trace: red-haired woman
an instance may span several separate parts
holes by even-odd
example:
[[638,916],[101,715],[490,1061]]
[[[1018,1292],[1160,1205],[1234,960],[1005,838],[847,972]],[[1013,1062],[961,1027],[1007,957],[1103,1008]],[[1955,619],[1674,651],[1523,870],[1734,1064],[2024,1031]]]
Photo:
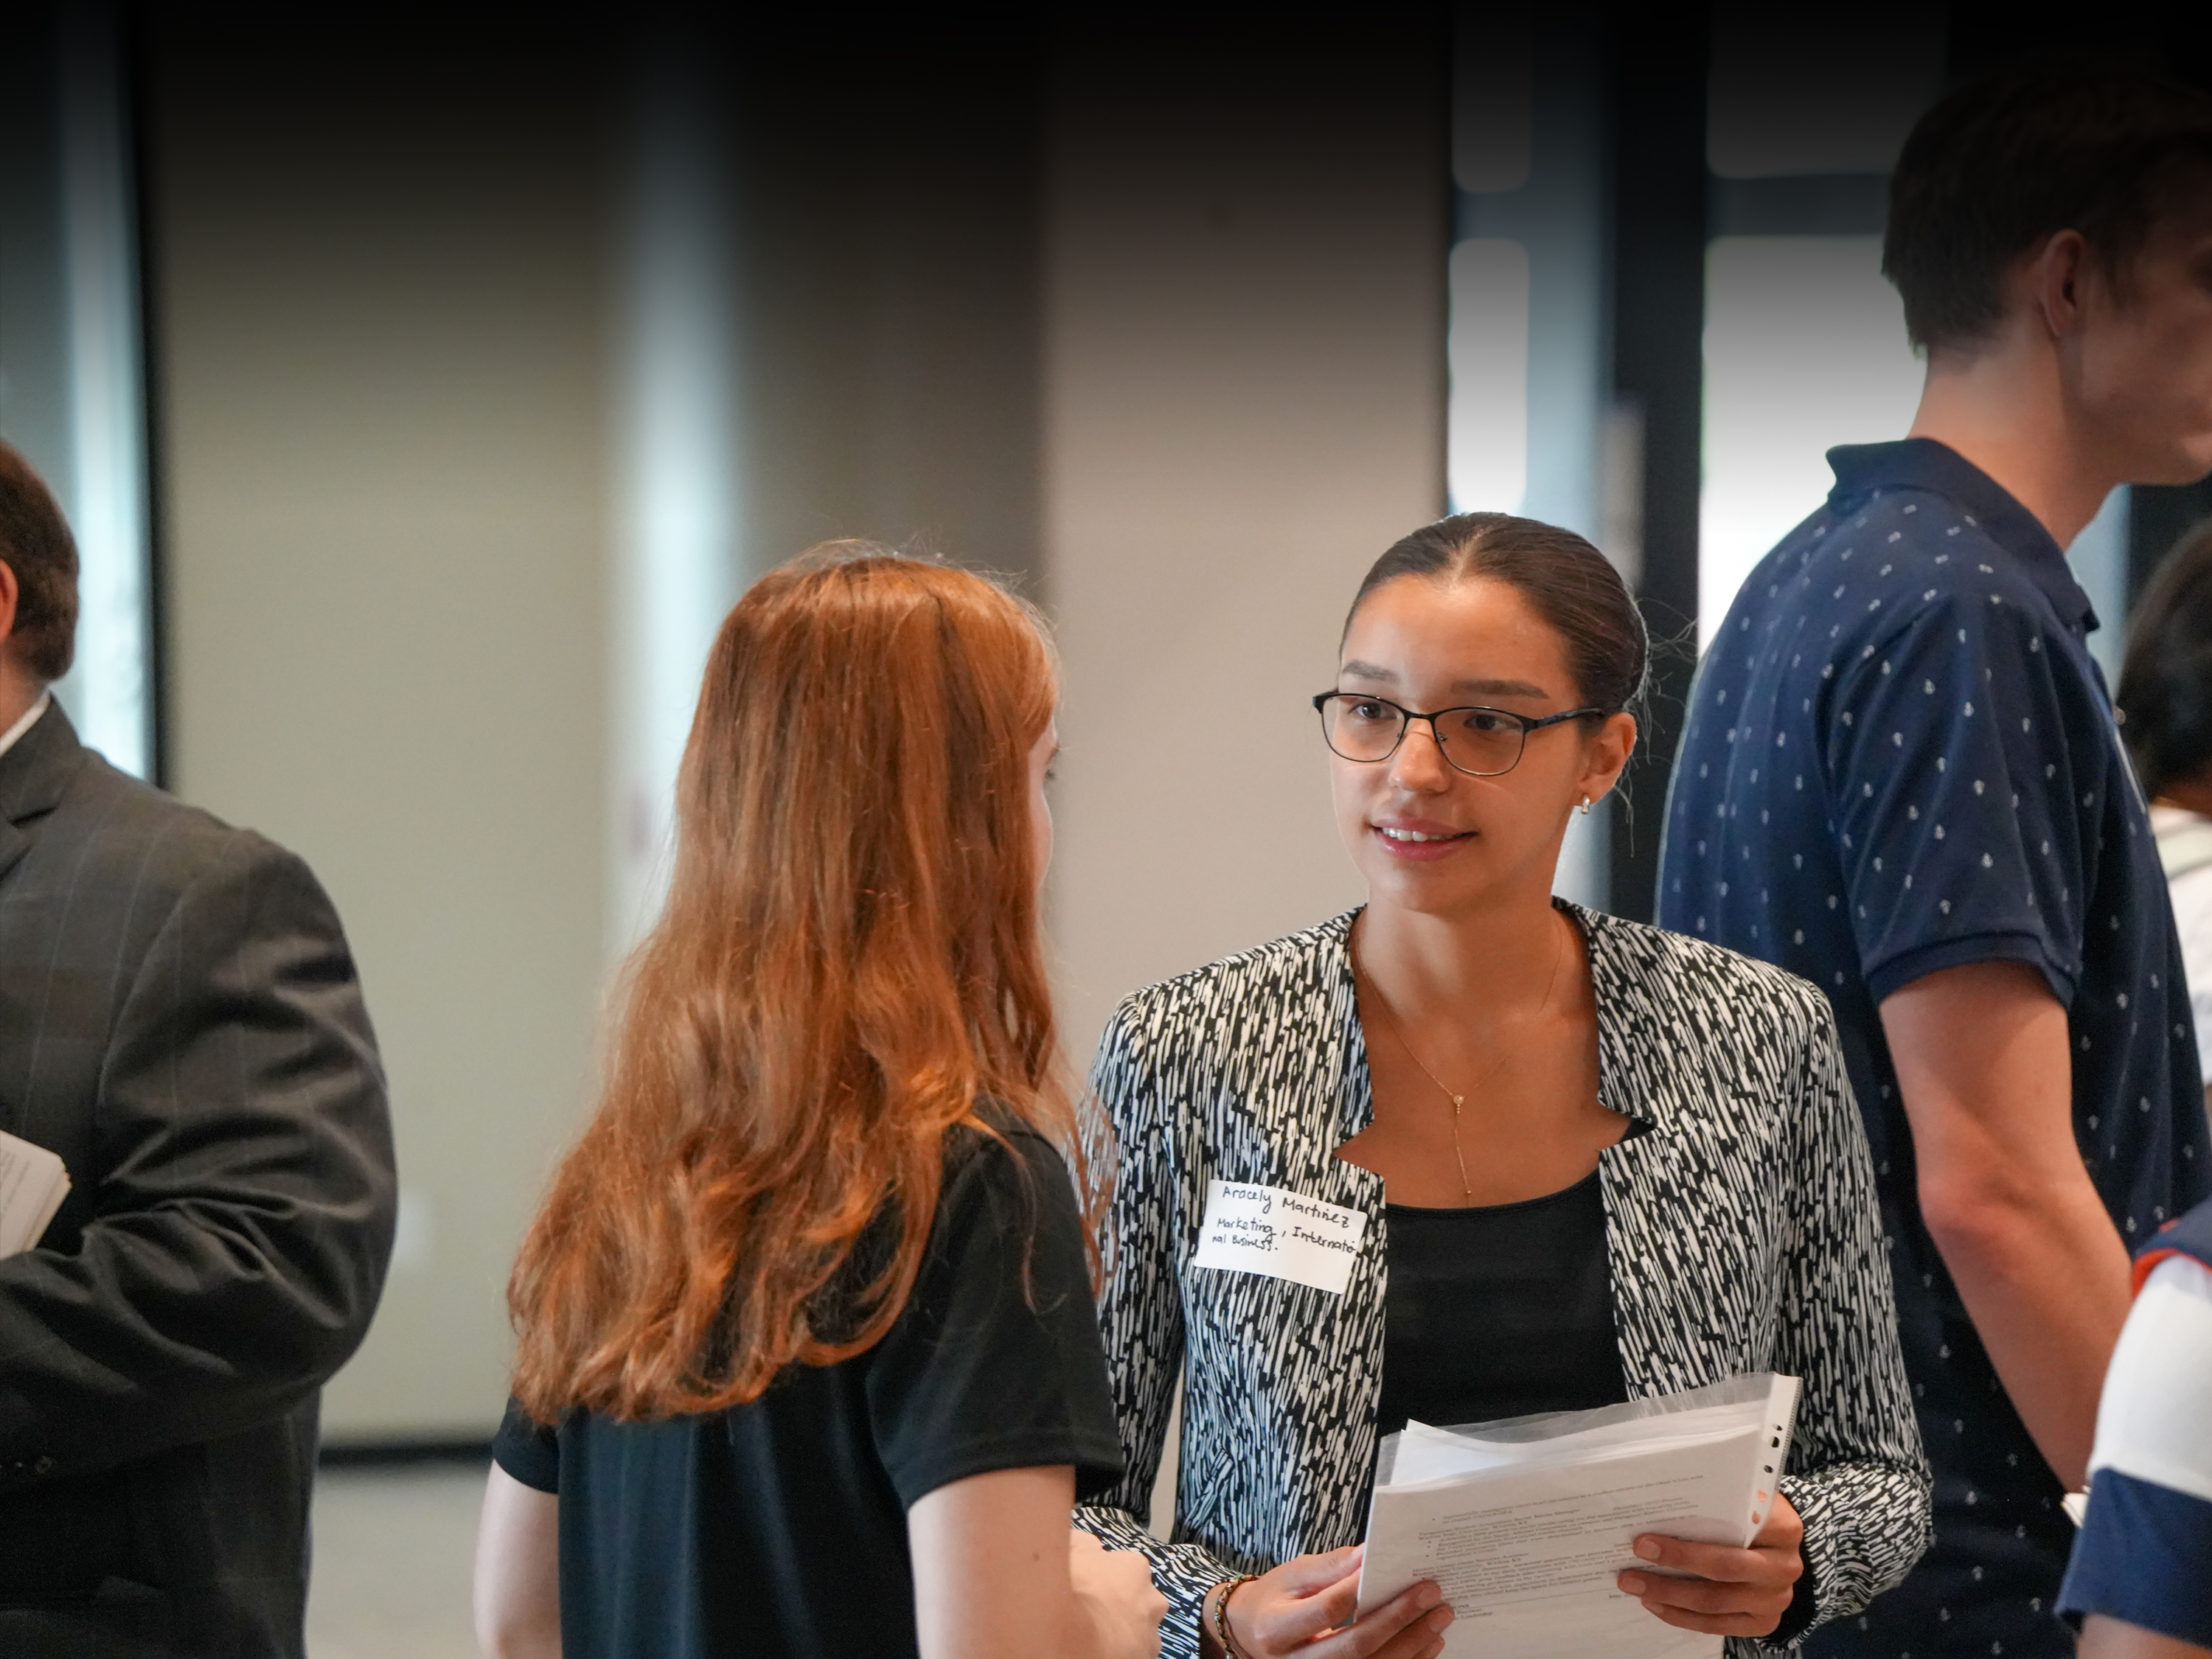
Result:
[[1069,1528],[1072,1504],[1121,1469],[1076,1195],[1056,1144],[1075,1152],[1073,1106],[1055,1079],[1054,1029],[1038,938],[1038,890],[1052,836],[1042,787],[1056,744],[1053,659],[1033,612],[975,575],[850,545],[820,549],[763,579],[732,610],[713,649],[680,775],[676,868],[664,915],[634,957],[601,1103],[526,1237],[509,1290],[520,1341],[512,1404],[496,1443],[476,1570],[479,1639],[495,1656],[1153,1656],[1163,1607],[1141,1556],[1106,1553]]

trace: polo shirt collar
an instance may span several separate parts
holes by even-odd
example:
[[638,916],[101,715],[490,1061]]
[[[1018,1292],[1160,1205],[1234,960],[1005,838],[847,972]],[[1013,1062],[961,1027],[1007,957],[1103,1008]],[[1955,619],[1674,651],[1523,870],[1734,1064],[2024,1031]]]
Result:
[[1879,489],[1894,488],[1921,489],[1945,496],[1972,514],[1987,535],[2045,595],[2063,624],[2092,632],[2100,626],[2087,594],[2075,579],[2062,549],[2038,519],[1987,474],[1942,442],[1928,438],[1909,438],[1890,443],[1839,447],[1826,452],[1837,480],[1828,501],[1838,515]]

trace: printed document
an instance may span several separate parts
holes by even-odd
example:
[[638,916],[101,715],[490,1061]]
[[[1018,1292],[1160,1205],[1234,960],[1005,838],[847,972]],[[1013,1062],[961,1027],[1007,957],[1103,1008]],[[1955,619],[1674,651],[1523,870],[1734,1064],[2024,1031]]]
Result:
[[1615,1586],[1621,1570],[1656,1571],[1633,1553],[1633,1539],[1645,1533],[1746,1547],[1765,1522],[1786,1461],[1799,1384],[1795,1378],[1762,1372],[1653,1400],[1446,1430],[1415,1424],[1383,1441],[1371,1504],[1358,1606],[1363,1614],[1424,1578],[1436,1581],[1457,1616],[1446,1635],[1445,1659],[1718,1659],[1723,1638],[1666,1626]]
[[0,1257],[27,1249],[37,1243],[68,1194],[70,1187],[61,1158],[51,1151],[4,1132],[0,1132]]

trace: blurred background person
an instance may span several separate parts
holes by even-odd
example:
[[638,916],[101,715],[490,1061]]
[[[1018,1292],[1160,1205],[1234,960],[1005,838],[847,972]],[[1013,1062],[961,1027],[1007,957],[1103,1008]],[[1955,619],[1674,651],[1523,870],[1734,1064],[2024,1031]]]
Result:
[[510,1292],[520,1340],[514,1391],[486,1497],[477,1579],[480,1640],[495,1656],[781,1655],[1140,1659],[1157,1651],[1161,1601],[1141,1555],[1109,1556],[1070,1527],[1070,1508],[1121,1472],[1077,1198],[1057,1146],[1076,1145],[1038,934],[1039,890],[1052,841],[1043,785],[1056,750],[1054,668],[1036,613],[982,578],[861,546],[820,549],[758,582],[725,622],[710,658],[681,775],[676,869],[662,919],[635,955],[600,1109],[562,1169],[523,1249]]
[[[1376,1443],[1410,1419],[1453,1425],[1613,1404],[1772,1368],[1804,1382],[1789,1467],[1759,1535],[1742,1549],[1645,1535],[1637,1552],[1663,1571],[1622,1573],[1619,1586],[1665,1624],[1732,1638],[1789,1644],[1900,1579],[1927,1543],[1928,1479],[1903,1370],[1870,1162],[1826,1000],[1803,982],[1730,952],[1555,899],[1552,887],[1568,823],[1613,788],[1633,749],[1649,656],[1643,620],[1613,566],[1583,537],[1519,517],[1470,514],[1416,530],[1374,562],[1344,623],[1334,690],[1316,696],[1340,836],[1369,894],[1359,908],[1130,996],[1108,1026],[1092,1078],[1119,1140],[1110,1272],[1102,1304],[1128,1474],[1083,1518],[1111,1544],[1146,1551],[1171,1599],[1170,1650],[1264,1659],[1437,1654],[1451,1614],[1417,1584],[1349,1627]],[[1340,1291],[1201,1262],[1192,1252],[1215,1180],[1260,1185],[1347,1217],[1357,1250]],[[1141,1520],[1179,1377],[1185,1416],[1173,1536],[1156,1540]],[[1190,728],[1188,703],[1154,696],[1138,705],[1166,746]]]
[[2188,535],[2160,567],[2136,605],[2117,697],[2123,733],[2144,792],[2151,799],[2150,820],[2172,902],[2187,979],[2200,1070],[2212,1086],[2212,522]]
[[2100,1405],[2089,1504],[2061,1592],[2060,1611],[2081,1626],[2081,1659],[2204,1659],[2212,1655],[2212,1201],[2163,1230],[2137,1256],[2134,1273],[2136,1297],[2114,1353]]

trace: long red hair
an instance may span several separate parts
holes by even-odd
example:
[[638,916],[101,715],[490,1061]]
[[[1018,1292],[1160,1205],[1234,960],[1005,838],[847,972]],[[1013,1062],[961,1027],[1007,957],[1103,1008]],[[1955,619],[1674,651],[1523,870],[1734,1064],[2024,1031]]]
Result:
[[[716,1410],[757,1398],[787,1364],[831,1364],[879,1340],[903,1306],[917,1273],[939,1193],[945,1137],[988,1102],[1040,1129],[1081,1167],[1072,1097],[1058,1080],[1054,1026],[1042,951],[1028,763],[1056,703],[1054,663],[1034,611],[980,576],[855,544],[827,544],[761,580],[729,613],[712,650],[678,781],[675,868],[663,915],[629,962],[601,1100],[526,1237],[507,1292],[519,1340],[514,1390],[525,1409],[544,1423],[578,1404],[623,1420]],[[888,1247],[854,1260],[855,1245],[880,1214]]]

